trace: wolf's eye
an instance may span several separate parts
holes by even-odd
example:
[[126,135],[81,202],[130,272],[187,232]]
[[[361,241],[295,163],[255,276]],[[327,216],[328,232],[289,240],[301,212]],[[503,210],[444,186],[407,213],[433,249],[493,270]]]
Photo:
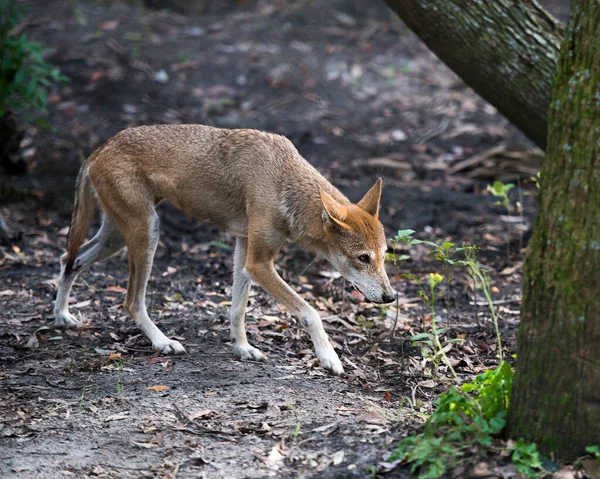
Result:
[[370,256],[366,254],[362,254],[364,255],[360,255],[358,258],[359,261],[365,264],[369,264],[370,262]]

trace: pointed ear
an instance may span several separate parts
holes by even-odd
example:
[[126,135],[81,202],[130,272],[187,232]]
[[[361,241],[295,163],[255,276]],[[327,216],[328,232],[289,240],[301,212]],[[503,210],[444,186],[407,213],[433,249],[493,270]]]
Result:
[[373,186],[364,196],[358,203],[357,205],[376,218],[378,217],[378,212],[380,200],[382,189],[382,178],[380,177]]
[[343,222],[347,215],[347,208],[341,204],[325,191],[321,191],[320,194],[323,210],[322,215],[328,227],[333,228],[338,228],[347,229],[347,225]]

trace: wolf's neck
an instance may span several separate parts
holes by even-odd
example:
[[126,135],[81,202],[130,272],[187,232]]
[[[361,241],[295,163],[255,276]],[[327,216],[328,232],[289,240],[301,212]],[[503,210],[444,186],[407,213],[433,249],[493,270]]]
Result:
[[320,253],[326,252],[325,233],[323,227],[323,207],[320,196],[320,191],[325,191],[341,203],[346,204],[350,203],[348,199],[324,178],[319,175],[311,178],[302,178],[301,180],[285,186],[281,194],[280,212],[290,234],[290,240],[298,243],[310,250]]

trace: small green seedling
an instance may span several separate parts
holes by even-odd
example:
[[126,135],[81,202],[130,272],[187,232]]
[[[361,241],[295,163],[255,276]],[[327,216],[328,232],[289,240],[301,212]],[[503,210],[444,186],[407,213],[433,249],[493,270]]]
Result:
[[117,382],[116,387],[118,399],[122,397],[123,384],[122,377],[122,370],[123,368],[120,359],[113,359],[117,372]]
[[444,280],[443,276],[437,273],[430,273],[428,284],[430,288],[430,295],[428,303],[431,309],[431,315],[432,333],[420,333],[411,337],[413,344],[418,344],[422,346],[421,352],[424,358],[431,360],[436,367],[440,358],[447,366],[455,380],[458,380],[458,376],[447,357],[446,352],[451,348],[451,344],[463,340],[461,339],[449,339],[442,342],[440,338],[447,330],[447,328],[438,329],[436,324],[435,311],[436,287]]
[[[387,253],[385,259],[387,261],[391,261],[396,268],[403,262],[411,258],[407,255],[400,255],[396,254],[396,248],[400,242],[405,242],[405,238],[409,238],[416,231],[408,229],[406,230],[399,230],[394,238],[391,239],[393,253]],[[399,289],[398,280],[396,280],[395,288],[397,292],[396,301],[396,314],[391,333],[391,337],[393,338],[397,325],[399,317],[399,295],[398,293]]]
[[[476,249],[467,249],[465,252],[465,264],[468,268],[474,283],[473,286],[475,291],[480,287],[486,298],[494,326],[497,340],[498,356],[501,362],[503,359],[502,344],[501,339],[496,311],[491,295],[491,289],[488,275],[486,270],[483,270],[476,257]],[[476,299],[474,294],[474,303],[477,303]]]
[[541,171],[534,176],[530,177],[530,179],[535,185],[538,191],[539,191],[540,187],[541,173]]
[[[391,240],[394,247],[401,242],[409,246],[423,244],[432,248],[431,254],[434,255],[436,260],[444,262],[445,268],[445,280],[449,287],[452,279],[452,267],[459,265],[465,265],[465,262],[455,258],[455,255],[468,249],[473,249],[473,246],[455,247],[455,244],[450,242],[443,242],[439,245],[434,242],[416,239],[412,236],[416,231],[408,229],[406,230],[399,230],[395,237]],[[399,256],[395,261],[392,257],[395,253],[389,255],[391,260],[396,264],[400,261],[411,258],[405,255]],[[447,293],[446,302],[448,308],[449,306],[449,288],[447,288]]]
[[487,191],[496,197],[500,199],[494,203],[494,204],[505,208],[509,216],[518,210],[518,207],[513,206],[508,196],[509,191],[515,187],[513,183],[506,184],[500,181],[496,181],[491,185],[487,185]]
[[81,392],[79,404],[77,412],[80,413],[85,409],[89,408],[85,401],[85,387],[83,387]]
[[[491,185],[487,185],[487,190],[500,200],[494,203],[494,204],[505,208],[508,216],[515,214],[522,214],[522,201],[517,201],[514,206],[507,195],[509,191],[514,188],[515,184],[505,184],[500,181],[496,181]],[[507,259],[510,257],[510,241],[508,241],[506,245],[507,249]],[[522,194],[519,183],[519,196],[521,200]],[[521,237],[521,242],[520,249],[522,246],[522,234]],[[510,229],[510,224],[506,226]]]

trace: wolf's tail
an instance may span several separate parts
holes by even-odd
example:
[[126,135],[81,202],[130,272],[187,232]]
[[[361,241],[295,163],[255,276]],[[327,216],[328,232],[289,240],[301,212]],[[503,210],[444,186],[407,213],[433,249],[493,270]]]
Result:
[[65,267],[65,273],[68,274],[72,271],[73,265],[80,247],[84,241],[94,212],[94,201],[92,187],[88,172],[90,163],[98,154],[102,148],[99,148],[84,162],[79,172],[76,182],[76,188],[74,206],[67,241],[67,257]]

